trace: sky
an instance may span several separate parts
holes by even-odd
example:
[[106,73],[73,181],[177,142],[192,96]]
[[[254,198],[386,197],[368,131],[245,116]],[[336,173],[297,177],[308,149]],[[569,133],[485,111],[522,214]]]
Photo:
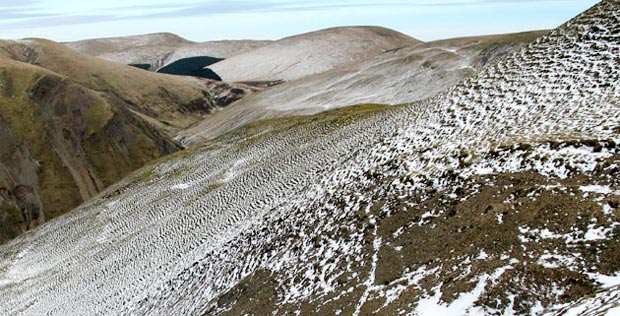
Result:
[[121,36],[163,32],[171,32],[193,41],[202,41],[232,39],[275,39],[330,27],[354,25],[373,25],[391,28],[425,41],[439,39],[474,35],[495,34],[555,28],[598,2],[598,0],[390,0],[383,1],[371,0],[267,0],[263,1],[245,0],[209,0],[203,1],[187,0],[0,0],[0,39],[14,39],[32,37],[48,38],[57,41],[69,41],[92,38]]

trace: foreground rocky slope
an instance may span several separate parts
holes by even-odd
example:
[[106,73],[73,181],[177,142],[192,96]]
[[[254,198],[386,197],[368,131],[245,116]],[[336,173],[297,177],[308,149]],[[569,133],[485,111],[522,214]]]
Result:
[[0,193],[0,243],[71,209],[94,196],[113,183],[152,160],[179,150],[180,146],[171,139],[170,135],[194,123],[215,108],[216,101],[205,84],[174,77],[154,74],[79,54],[56,43],[44,40],[0,41]]
[[364,61],[347,65],[322,73],[285,83],[246,98],[206,119],[189,129],[181,131],[178,137],[185,144],[197,143],[205,139],[211,139],[225,132],[257,120],[305,114],[312,114],[347,105],[367,103],[398,104],[426,99],[446,90],[468,77],[472,76],[485,67],[491,65],[548,32],[546,31],[466,38],[461,38],[424,43],[393,50]]
[[619,170],[620,82],[620,0],[606,0],[556,31],[437,98],[400,107],[363,106],[336,110],[315,116],[257,122],[137,172],[78,209],[0,247],[0,313],[14,315],[202,315],[293,315],[572,315],[576,314],[611,315],[618,311],[620,196]]

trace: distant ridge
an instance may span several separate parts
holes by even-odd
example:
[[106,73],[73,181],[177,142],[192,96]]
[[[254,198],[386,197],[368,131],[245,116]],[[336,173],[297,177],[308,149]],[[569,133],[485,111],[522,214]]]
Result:
[[151,33],[153,34],[138,35],[122,37],[115,37],[91,39],[84,40],[73,42],[63,43],[67,46],[82,53],[93,56],[97,56],[142,47],[176,47],[184,45],[193,44],[194,42],[185,39],[175,34],[169,33]]
[[267,44],[272,41],[239,40],[221,41],[215,41],[200,43],[192,42],[170,33],[157,33],[151,34],[123,37],[93,39],[64,43],[69,47],[80,52],[93,56],[125,64],[148,64],[150,70],[154,71],[171,64],[181,59],[197,57],[225,58],[254,49]]
[[259,48],[229,58],[210,67],[225,81],[241,82],[246,81],[276,81],[281,80],[288,81],[329,70],[340,66],[372,57],[389,50],[421,43],[419,41],[396,31],[384,28],[359,26],[361,27],[337,27],[285,38]]
[[392,50],[363,61],[338,67],[329,71],[290,81],[244,99],[206,119],[193,127],[180,133],[179,137],[186,145],[213,138],[225,132],[257,120],[295,115],[312,114],[343,106],[366,103],[397,104],[421,100],[446,90],[464,79],[474,75],[486,66],[490,66],[550,31],[532,32],[451,39],[412,45]]

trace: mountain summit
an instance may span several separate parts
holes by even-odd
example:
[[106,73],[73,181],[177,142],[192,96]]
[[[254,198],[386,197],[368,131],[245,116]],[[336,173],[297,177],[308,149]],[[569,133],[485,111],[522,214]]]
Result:
[[415,44],[420,42],[402,33],[387,29],[376,27],[337,27],[285,38],[259,48],[232,57],[209,67],[219,75],[225,81],[243,82],[248,81],[287,81],[326,71],[340,66],[372,57],[385,51]]

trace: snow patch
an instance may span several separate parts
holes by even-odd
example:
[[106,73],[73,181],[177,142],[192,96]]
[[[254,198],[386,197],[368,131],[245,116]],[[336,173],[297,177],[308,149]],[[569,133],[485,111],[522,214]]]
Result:
[[605,194],[609,194],[613,192],[610,188],[609,186],[595,185],[589,185],[587,186],[581,186],[580,189],[583,192],[590,193]]
[[187,183],[179,183],[181,184],[177,184],[170,187],[173,190],[185,190],[191,187],[191,184]]
[[441,302],[441,298],[442,294],[441,289],[442,283],[433,289],[434,293],[433,297],[426,297],[418,301],[414,314],[420,316],[452,315],[475,316],[484,316],[486,314],[484,309],[475,305],[483,293],[487,283],[495,281],[508,270],[514,268],[511,266],[506,266],[497,269],[492,275],[484,275],[480,276],[474,289],[470,292],[460,294],[457,299],[450,303]]

